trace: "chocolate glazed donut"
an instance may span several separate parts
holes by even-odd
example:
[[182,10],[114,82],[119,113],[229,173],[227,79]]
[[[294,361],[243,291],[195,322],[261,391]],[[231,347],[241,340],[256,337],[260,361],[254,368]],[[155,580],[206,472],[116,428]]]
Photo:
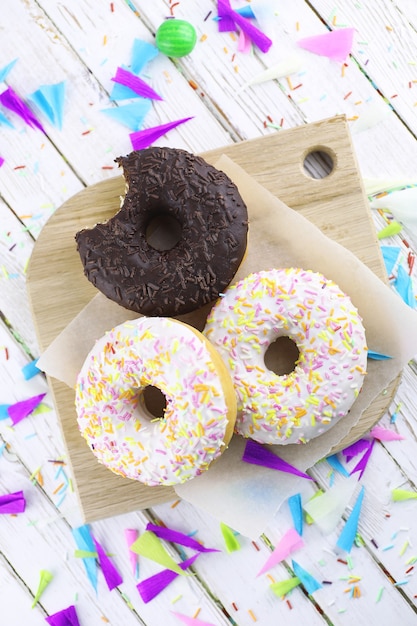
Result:
[[[152,147],[115,159],[123,169],[127,185],[127,191],[121,210],[106,223],[79,231],[75,237],[86,277],[105,295],[128,309],[150,316],[175,316],[195,310],[215,300],[233,278],[243,258],[246,249],[248,224],[247,209],[235,185],[225,174],[207,163],[201,158],[179,149]],[[169,229],[174,225],[175,243],[167,249],[160,249],[150,243],[149,231],[159,220]]]

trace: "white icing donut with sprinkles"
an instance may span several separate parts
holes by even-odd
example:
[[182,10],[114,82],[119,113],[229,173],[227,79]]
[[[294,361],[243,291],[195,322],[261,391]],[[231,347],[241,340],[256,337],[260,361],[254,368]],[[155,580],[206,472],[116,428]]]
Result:
[[[275,444],[304,443],[326,431],[347,414],[359,393],[366,373],[367,351],[364,327],[358,312],[347,295],[343,293],[335,283],[316,272],[295,268],[256,272],[228,288],[212,309],[203,332],[220,352],[231,374],[237,395],[238,412],[235,430],[243,436],[251,438],[261,443]],[[278,375],[265,366],[265,354],[270,345],[282,336],[290,338],[297,346],[299,355],[290,374]]]
[[[117,474],[151,485],[172,485],[184,482],[202,473],[225,449],[232,435],[236,414],[236,397],[230,376],[219,354],[205,337],[192,327],[171,318],[142,318],[119,325],[99,339],[87,357],[77,379],[76,390],[76,405],[79,429],[99,461]],[[166,399],[162,417],[155,417],[146,406],[144,391],[149,386],[157,388]]]

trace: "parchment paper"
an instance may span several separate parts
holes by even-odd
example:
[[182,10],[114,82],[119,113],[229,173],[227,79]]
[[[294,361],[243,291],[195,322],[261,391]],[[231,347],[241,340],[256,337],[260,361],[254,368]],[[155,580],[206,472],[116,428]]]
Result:
[[[316,227],[301,215],[287,206],[258,183],[228,157],[224,156],[216,164],[217,168],[226,172],[237,185],[249,211],[249,242],[246,256],[233,282],[254,271],[276,267],[299,267],[320,272],[337,283],[351,298],[363,319],[369,349],[391,356],[389,360],[380,361],[368,360],[368,372],[361,392],[349,414],[324,434],[304,445],[285,445],[273,446],[274,451],[282,458],[304,471],[328,454],[332,448],[346,436],[372,401],[400,372],[405,365],[417,352],[417,314],[352,253],[326,236]],[[297,491],[301,479],[285,474],[241,462],[245,440],[235,435],[227,450],[206,473],[176,488],[178,495],[245,535],[254,538],[259,536],[285,499]],[[96,340],[112,327],[129,319],[137,318],[138,314],[126,311],[99,293],[58,337],[39,359],[38,368],[72,386],[86,356]],[[180,318],[202,330],[210,306]]]

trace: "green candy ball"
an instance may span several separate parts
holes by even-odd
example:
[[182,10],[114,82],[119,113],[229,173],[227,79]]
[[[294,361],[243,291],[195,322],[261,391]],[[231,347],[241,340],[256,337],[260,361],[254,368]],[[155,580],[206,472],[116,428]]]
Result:
[[170,57],[182,57],[188,54],[194,49],[197,39],[197,34],[195,28],[188,21],[177,19],[168,19],[160,25],[156,33],[156,48],[162,53]]

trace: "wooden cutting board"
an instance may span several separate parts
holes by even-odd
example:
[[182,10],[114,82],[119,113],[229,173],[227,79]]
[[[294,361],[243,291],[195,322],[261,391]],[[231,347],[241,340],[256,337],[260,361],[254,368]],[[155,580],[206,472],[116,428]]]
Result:
[[[350,250],[378,276],[386,280],[385,270],[375,230],[353,152],[349,131],[344,115],[222,148],[202,155],[213,164],[223,154],[227,155],[282,201],[318,226],[325,234]],[[118,210],[124,190],[124,178],[119,176],[88,187],[64,203],[53,215],[44,227],[36,243],[28,268],[27,283],[40,349],[44,350],[97,293],[85,277],[75,244],[74,234],[83,227],[107,220]],[[74,403],[74,390],[59,381],[50,377],[49,382],[60,421],[81,508],[86,522],[151,506],[160,502],[178,498],[171,487],[148,487],[117,476],[99,464],[78,432]],[[397,379],[376,400],[337,449],[342,449],[360,437],[376,423],[389,406],[398,383]],[[314,178],[305,171],[304,162],[317,152],[324,153],[332,168],[330,174],[322,178]]]

